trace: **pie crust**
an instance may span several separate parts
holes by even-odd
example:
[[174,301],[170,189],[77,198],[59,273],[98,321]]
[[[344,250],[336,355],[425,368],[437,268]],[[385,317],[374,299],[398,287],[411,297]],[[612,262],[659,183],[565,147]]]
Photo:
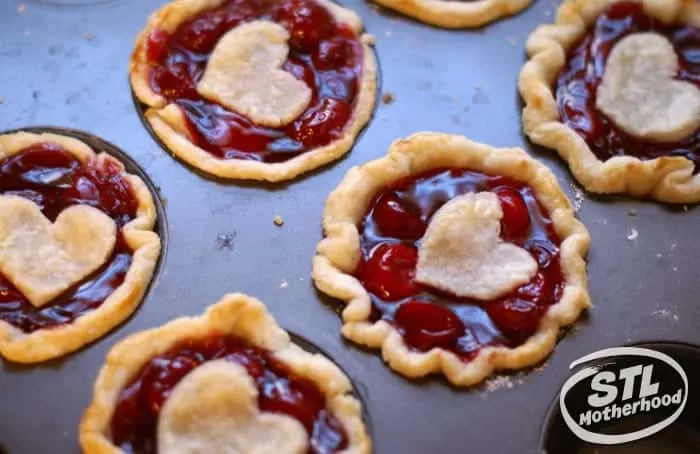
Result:
[[[137,217],[122,227],[122,234],[133,255],[132,262],[122,284],[96,309],[80,316],[70,323],[47,329],[40,329],[28,334],[6,322],[0,321],[0,355],[9,360],[22,363],[35,363],[58,357],[72,352],[101,337],[120,324],[133,313],[141,301],[152,277],[160,254],[161,246],[160,237],[153,231],[157,214],[151,193],[145,183],[138,177],[123,171],[123,175],[130,183],[134,197],[138,202]],[[0,136],[0,159],[13,155],[33,145],[50,142],[57,144],[84,162],[94,159],[100,161],[113,160],[124,170],[124,166],[113,157],[104,153],[96,154],[88,145],[74,138],[49,133],[39,134],[19,132]]]
[[[585,257],[591,240],[585,226],[575,218],[572,206],[549,169],[531,158],[521,149],[498,149],[471,141],[461,136],[424,132],[393,142],[386,157],[352,168],[327,200],[323,221],[325,237],[319,244],[313,263],[313,277],[318,288],[325,293],[342,300],[347,304],[342,313],[343,325],[342,332],[345,337],[364,346],[381,349],[383,357],[392,369],[410,378],[420,377],[433,373],[443,373],[452,384],[460,386],[476,385],[496,370],[519,369],[534,365],[544,359],[554,348],[560,328],[575,322],[581,312],[590,306]],[[375,194],[400,179],[438,168],[464,168],[489,174],[509,177],[529,185],[551,217],[555,231],[561,240],[560,262],[565,285],[561,299],[548,310],[542,318],[537,332],[518,348],[486,347],[469,363],[462,362],[454,353],[438,348],[422,353],[408,348],[397,330],[385,321],[369,322],[372,304],[369,294],[358,279],[352,275],[360,259],[360,235],[357,228]]]
[[378,4],[400,12],[408,16],[429,24],[445,28],[477,28],[505,17],[515,15],[530,5],[533,0],[481,0],[471,1],[449,0],[375,0]]
[[[586,142],[572,128],[561,122],[553,89],[556,78],[566,64],[568,50],[585,34],[589,26],[608,8],[622,0],[567,0],[559,8],[554,25],[540,26],[530,37],[527,43],[527,49],[530,59],[524,66],[520,74],[519,89],[525,103],[523,114],[524,130],[533,142],[556,150],[567,163],[577,180],[588,190],[595,193],[627,193],[635,197],[650,197],[667,203],[692,203],[700,201],[700,175],[694,175],[694,164],[684,157],[661,157],[645,161],[632,156],[616,156],[604,161],[598,159]],[[700,3],[693,0],[634,0],[642,5],[646,14],[669,24],[673,23],[700,27]]]
[[374,39],[370,34],[362,34],[363,25],[357,13],[334,4],[328,0],[314,0],[332,13],[335,19],[348,25],[360,38],[364,54],[363,71],[352,114],[341,137],[326,145],[305,152],[287,161],[279,163],[267,163],[234,159],[220,159],[197,146],[190,140],[185,117],[180,108],[152,90],[149,82],[150,70],[147,55],[147,42],[149,34],[156,28],[171,33],[189,18],[205,10],[221,5],[226,0],[182,0],[168,3],[150,17],[147,25],[138,37],[130,64],[130,77],[132,88],[138,100],[146,106],[145,117],[154,132],[174,155],[196,168],[219,178],[259,180],[275,182],[291,179],[338,159],[350,150],[355,140],[372,115],[375,103],[377,84],[376,60],[370,46]]
[[202,316],[181,318],[170,322],[160,327],[132,335],[115,346],[108,355],[95,383],[93,398],[80,423],[80,443],[84,454],[116,454],[122,452],[110,441],[109,428],[120,392],[150,359],[167,351],[182,340],[206,336],[214,333],[235,335],[258,347],[270,350],[273,356],[297,374],[314,382],[325,395],[328,407],[343,425],[348,437],[348,449],[344,450],[343,454],[367,454],[371,452],[371,444],[362,417],[361,403],[351,395],[352,386],[346,375],[333,363],[324,356],[307,352],[292,342],[287,332],[278,325],[260,301],[242,294],[228,294],[217,303],[206,310]]

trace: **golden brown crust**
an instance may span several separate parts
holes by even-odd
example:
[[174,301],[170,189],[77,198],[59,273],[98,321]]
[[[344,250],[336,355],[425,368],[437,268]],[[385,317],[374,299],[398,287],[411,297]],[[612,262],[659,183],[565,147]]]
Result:
[[379,4],[429,24],[446,28],[477,28],[505,17],[515,15],[530,5],[533,0],[484,0],[470,1],[448,0],[374,0]]
[[[443,373],[454,385],[467,386],[479,383],[494,371],[502,369],[518,369],[533,365],[544,359],[554,347],[560,327],[572,324],[589,305],[585,257],[591,240],[585,226],[575,218],[573,208],[550,170],[519,149],[497,149],[473,142],[461,136],[433,133],[419,133],[393,143],[385,157],[351,169],[337,188],[332,192],[327,201],[323,221],[325,237],[320,243],[313,264],[313,279],[320,290],[347,303],[342,315],[344,336],[357,343],[374,348],[381,348],[383,356],[391,368],[408,377],[419,377],[434,373]],[[557,235],[561,238],[560,259],[566,285],[561,300],[550,308],[541,321],[538,331],[523,345],[514,349],[487,347],[472,361],[465,364],[453,353],[437,348],[425,353],[409,350],[398,331],[384,321],[369,323],[371,305],[370,296],[359,281],[352,275],[360,258],[360,238],[357,226],[365,214],[371,199],[381,190],[399,179],[440,167],[465,168],[496,175],[507,176],[530,185],[550,215]]]
[[173,154],[193,167],[220,178],[259,180],[277,182],[291,179],[336,160],[348,152],[359,134],[370,118],[374,109],[377,86],[377,70],[376,61],[370,45],[373,39],[370,34],[362,34],[362,23],[358,15],[327,0],[316,0],[332,13],[337,20],[346,23],[360,36],[364,52],[363,72],[354,110],[342,136],[329,144],[306,152],[287,161],[279,163],[267,163],[234,159],[219,159],[197,146],[191,141],[185,119],[181,109],[153,91],[149,85],[150,69],[146,55],[146,45],[149,34],[157,28],[171,33],[186,19],[204,10],[220,5],[224,0],[182,0],[167,4],[151,16],[146,27],[139,36],[130,63],[130,78],[133,90],[140,102],[149,107],[144,114],[154,132]]
[[[575,177],[587,190],[597,193],[627,193],[636,197],[649,197],[669,203],[692,203],[700,201],[700,175],[693,175],[694,164],[684,157],[663,157],[651,160],[643,160],[630,156],[613,157],[604,162],[598,159],[585,141],[572,129],[561,122],[553,88],[557,76],[566,63],[566,55],[569,50],[603,11],[620,0],[567,0],[559,8],[554,25],[541,25],[530,37],[527,43],[527,49],[530,59],[520,72],[519,89],[525,103],[523,114],[524,130],[533,142],[556,150],[567,163]],[[643,5],[646,13],[667,23],[680,23],[700,27],[700,3],[693,0],[635,0]]]
[[[122,228],[122,234],[133,254],[132,262],[124,281],[98,308],[77,318],[71,323],[50,329],[43,329],[27,334],[7,323],[0,321],[0,354],[9,360],[22,363],[35,363],[58,357],[74,351],[101,337],[120,324],[130,316],[138,306],[152,277],[161,249],[160,237],[153,231],[157,215],[152,196],[148,188],[140,178],[124,171],[123,175],[128,179],[138,202],[137,217]],[[93,150],[84,143],[74,138],[52,134],[36,134],[20,132],[0,136],[0,159],[16,153],[29,146],[39,143],[53,142],[61,146],[84,162],[95,158],[98,162],[109,160],[116,162],[123,170],[123,165],[114,158],[104,153],[96,155]]]
[[343,425],[349,439],[349,448],[343,454],[367,454],[371,452],[371,445],[362,418],[361,403],[351,395],[352,389],[350,381],[340,369],[324,356],[307,352],[292,343],[287,332],[280,328],[261,302],[242,294],[228,294],[201,316],[176,319],[158,328],[138,333],[122,341],[111,350],[95,382],[93,400],[83,416],[80,427],[80,443],[84,454],[117,454],[121,452],[109,439],[109,426],[120,392],[150,359],[165,352],[182,340],[208,336],[214,333],[236,335],[256,346],[272,351],[273,355],[296,373],[314,382],[326,396],[328,406]]

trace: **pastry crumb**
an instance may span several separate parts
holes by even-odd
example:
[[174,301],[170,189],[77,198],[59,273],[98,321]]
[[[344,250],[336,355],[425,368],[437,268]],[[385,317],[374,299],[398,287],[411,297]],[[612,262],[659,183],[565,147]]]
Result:
[[583,192],[580,188],[573,184],[570,185],[574,195],[574,199],[573,203],[575,212],[578,213],[581,208],[582,207],[585,200],[585,197]]
[[683,210],[686,212],[688,212],[689,209],[688,205],[683,205]]
[[639,233],[636,228],[632,228],[627,236],[627,239],[631,241],[633,241],[637,239],[639,235]]
[[633,208],[630,208],[628,211],[628,215],[632,217],[638,216],[637,215],[637,210]]
[[283,219],[280,215],[276,215],[273,220],[274,224],[280,227],[284,224],[284,220]]
[[221,250],[226,249],[231,250],[234,248],[234,244],[237,233],[234,231],[230,232],[223,232],[218,234],[216,241],[218,249]]
[[485,382],[485,387],[487,392],[493,392],[502,389],[512,389],[514,385],[511,377],[503,376],[496,376],[489,379]]
[[83,34],[83,38],[88,41],[92,41],[94,40],[96,36],[93,33],[87,32]]
[[20,14],[25,14],[27,10],[27,5],[24,3],[19,3],[17,6],[17,13]]
[[670,250],[673,251],[678,247],[678,242],[676,241],[672,241],[670,245]]
[[374,35],[370,34],[364,34],[361,39],[363,43],[368,45],[370,46],[374,46],[376,42],[376,39]]
[[657,309],[659,310],[654,310],[651,314],[652,316],[671,321],[671,322],[675,323],[679,321],[679,316],[670,310],[668,309]]
[[474,93],[472,96],[472,104],[481,105],[483,105],[490,104],[490,100],[489,98],[480,86],[475,86],[474,89]]
[[506,36],[506,40],[510,46],[516,46],[518,43],[518,38],[514,36],[508,36],[507,38]]
[[395,100],[395,95],[391,92],[384,92],[382,96],[382,102],[387,105],[392,104]]
[[661,259],[663,258],[663,254],[659,253],[657,253],[656,256],[656,258],[660,260]]
[[280,284],[280,288],[287,288],[289,285],[288,281],[286,279],[282,279],[281,283]]

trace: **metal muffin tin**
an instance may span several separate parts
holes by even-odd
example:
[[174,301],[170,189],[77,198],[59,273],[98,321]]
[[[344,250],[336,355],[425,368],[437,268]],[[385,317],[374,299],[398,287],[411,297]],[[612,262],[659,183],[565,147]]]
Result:
[[[151,13],[166,2],[153,0],[115,0],[88,5],[62,6],[41,0],[27,1],[3,0],[0,7],[0,129],[7,130],[42,125],[78,129],[109,141],[130,157],[151,179],[168,216],[161,216],[166,253],[148,296],[133,317],[104,339],[60,360],[28,367],[0,361],[0,454],[78,453],[77,428],[81,415],[91,398],[93,382],[109,348],[126,335],[162,324],[178,316],[199,314],[228,291],[241,291],[262,299],[282,326],[324,351],[351,376],[370,416],[376,453],[427,454],[481,453],[522,454],[541,452],[548,411],[574,359],[601,348],[648,341],[700,342],[700,281],[698,273],[700,211],[693,207],[672,207],[620,197],[600,197],[582,193],[556,154],[529,144],[521,132],[517,75],[525,59],[524,41],[537,24],[550,23],[559,1],[540,0],[520,15],[475,31],[440,30],[382,11],[362,0],[344,0],[342,4],[359,12],[369,33],[375,34],[382,89],[396,96],[392,104],[379,103],[374,117],[348,157],[296,181],[277,185],[218,182],[193,172],[162,149],[141,122],[128,85],[127,68],[133,42]],[[449,386],[442,377],[411,381],[389,371],[376,352],[366,351],[340,339],[339,303],[314,290],[310,277],[311,259],[321,235],[320,220],[326,197],[350,167],[384,155],[393,140],[425,129],[457,133],[496,146],[521,146],[553,169],[568,195],[580,206],[579,214],[593,237],[589,260],[590,291],[595,307],[566,334],[545,364],[532,370],[492,379],[476,389],[462,390]],[[281,228],[272,223],[277,214],[285,220]],[[590,452],[571,445],[567,452]],[[635,452],[660,452],[641,448]]]

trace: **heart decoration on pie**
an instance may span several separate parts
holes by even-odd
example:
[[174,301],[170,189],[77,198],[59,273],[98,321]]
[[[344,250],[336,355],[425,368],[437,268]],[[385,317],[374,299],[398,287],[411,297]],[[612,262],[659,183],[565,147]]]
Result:
[[160,238],[154,231],[156,212],[150,191],[141,179],[128,173],[117,159],[105,153],[96,154],[87,144],[72,137],[46,133],[18,132],[0,135],[0,234],[0,355],[9,360],[26,363],[39,362],[64,355],[78,349],[104,335],[128,317],[138,306],[151,279],[160,253]]
[[261,302],[241,294],[230,294],[208,309],[202,316],[178,319],[158,328],[136,334],[122,341],[111,350],[95,384],[93,399],[83,418],[80,428],[80,443],[85,454],[125,452],[131,454],[190,454],[214,453],[279,454],[369,454],[372,446],[364,423],[361,404],[353,395],[350,380],[334,363],[321,354],[308,352],[293,343],[286,331],[279,327]]
[[506,17],[514,15],[528,7],[534,0],[404,0],[375,0],[378,4],[397,11],[422,22],[436,26],[453,29],[466,28],[477,28]]
[[356,13],[325,0],[181,0],[166,4],[152,16],[138,39],[130,67],[131,84],[137,99],[144,107],[146,120],[157,137],[174,155],[197,169],[219,178],[279,181],[291,179],[336,160],[349,151],[360,131],[369,120],[375,104],[377,79],[375,58],[369,45],[373,37],[362,33],[362,24]]
[[495,371],[520,369],[535,365],[552,352],[561,328],[571,324],[589,307],[585,257],[591,240],[585,227],[574,217],[574,210],[550,170],[519,149],[496,149],[453,134],[420,133],[392,143],[387,156],[352,169],[327,200],[323,221],[325,237],[320,243],[313,264],[313,278],[320,291],[344,301],[342,334],[356,344],[379,349],[390,368],[412,379],[439,372],[456,386],[477,385]]
[[700,179],[697,165],[700,161],[700,62],[696,56],[700,43],[700,5],[697,1],[671,0],[661,2],[650,0],[566,0],[559,9],[555,24],[541,26],[529,38],[527,46],[530,59],[521,71],[519,86],[526,105],[523,112],[524,129],[533,142],[555,149],[568,163],[574,176],[589,191],[599,193],[627,193],[636,197],[647,197],[670,203],[694,203],[700,201]]

